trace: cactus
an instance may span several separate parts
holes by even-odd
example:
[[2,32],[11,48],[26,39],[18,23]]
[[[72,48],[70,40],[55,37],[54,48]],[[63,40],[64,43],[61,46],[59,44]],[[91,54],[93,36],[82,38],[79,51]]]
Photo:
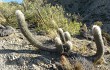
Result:
[[63,44],[64,43],[65,43],[64,33],[62,29],[60,28],[58,28],[58,33]]
[[61,63],[60,61],[62,69],[69,70],[69,69],[74,70],[78,70],[76,69],[83,70],[94,70],[95,68],[94,67],[94,63],[95,63],[101,59],[104,54],[104,45],[103,41],[100,27],[96,25],[93,25],[92,30],[93,34],[97,49],[96,54],[91,56],[83,56],[79,54],[71,52],[67,53],[63,53],[61,57],[61,61],[60,59]]
[[56,37],[55,40],[55,44],[57,48],[57,50],[61,53],[64,51],[63,48],[62,42],[59,37]]
[[67,31],[65,32],[64,33],[65,41],[70,41],[71,40],[71,36],[69,32]]
[[56,52],[57,51],[55,47],[51,47],[43,46],[43,44],[37,40],[35,38],[29,30],[27,26],[27,24],[25,20],[24,14],[19,10],[16,10],[15,14],[16,14],[19,26],[20,26],[21,31],[23,34],[31,44],[35,46],[41,50],[43,50],[51,52]]
[[64,51],[71,51],[73,46],[72,42],[71,41],[67,41],[64,45]]
[[94,40],[96,44],[97,50],[95,55],[93,56],[92,57],[94,62],[97,62],[99,59],[100,61],[100,59],[104,54],[104,42],[103,42],[101,30],[99,26],[95,25],[92,27],[92,31],[94,38]]
[[[72,48],[71,35],[70,36],[69,32],[65,31],[67,32],[62,32],[64,31],[60,28],[58,28],[58,31],[59,37],[57,37],[55,38],[55,42],[56,46],[60,53],[62,53],[67,52],[72,50]],[[59,44],[60,44],[60,45],[59,46]]]
[[[20,10],[17,10],[16,13],[17,19],[22,32],[29,42],[31,43],[35,46],[42,50],[53,52],[58,52],[62,53],[62,52],[66,52],[68,53],[64,53],[62,54],[61,58],[65,60],[64,61],[62,65],[64,65],[64,63],[66,60],[69,65],[70,62],[71,67],[70,69],[73,67],[74,70],[75,65],[77,69],[78,65],[77,67],[76,64],[77,66],[77,61],[79,65],[82,65],[80,66],[84,68],[81,69],[88,70],[94,70],[92,69],[93,67],[93,63],[97,62],[102,57],[104,53],[104,45],[103,41],[100,27],[96,25],[93,26],[92,30],[93,34],[97,49],[96,54],[91,56],[87,56],[85,57],[80,55],[76,53],[74,53],[71,51],[69,50],[72,50],[72,42],[70,41],[71,37],[69,33],[67,32],[62,32],[64,31],[60,28],[59,27],[58,32],[60,37],[56,37],[55,39],[56,49],[55,47],[53,48],[43,46],[43,44],[37,40],[36,40],[32,34],[29,30],[26,23],[24,15]],[[70,66],[67,66],[67,67],[68,68]],[[69,51],[71,52],[68,52]]]
[[[61,67],[59,66],[60,69],[58,70],[62,69],[63,70],[95,70],[93,63],[90,61],[89,61],[83,57],[82,57],[79,55],[74,54],[72,55],[73,54],[66,56],[67,55],[62,55],[60,59],[61,59],[60,64],[61,62]],[[69,57],[68,58],[68,56],[69,56]],[[71,56],[71,57],[70,58],[70,56]]]

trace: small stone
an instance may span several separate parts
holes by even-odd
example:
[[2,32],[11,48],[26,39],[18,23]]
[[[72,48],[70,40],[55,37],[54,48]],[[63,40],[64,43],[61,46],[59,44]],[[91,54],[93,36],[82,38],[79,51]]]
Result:
[[43,65],[47,68],[48,68],[48,65],[46,64]]
[[0,29],[6,28],[4,26],[0,24]]
[[41,66],[40,65],[41,61],[39,60],[35,60],[37,61],[37,65]]
[[39,66],[38,66],[34,64],[32,64],[33,70],[40,70]]
[[2,37],[12,35],[10,34],[15,33],[15,29],[13,27],[9,26],[5,26],[3,29],[3,26],[0,30],[0,36]]
[[57,68],[55,64],[52,64],[52,68],[54,69],[58,69]]
[[18,65],[22,66],[26,65],[25,60],[21,57],[20,57],[17,62],[18,62]]
[[50,60],[42,56],[41,55],[38,59],[44,63],[46,64],[50,64],[52,62]]

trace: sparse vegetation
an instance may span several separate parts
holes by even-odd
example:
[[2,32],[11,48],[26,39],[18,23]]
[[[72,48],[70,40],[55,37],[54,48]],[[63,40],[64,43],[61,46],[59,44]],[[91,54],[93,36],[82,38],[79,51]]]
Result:
[[[32,70],[35,69],[39,70],[40,68],[53,69],[58,70],[57,64],[62,66],[59,68],[70,70],[94,70],[94,67],[103,70],[102,68],[106,66],[108,70],[110,67],[109,57],[108,55],[109,53],[107,49],[107,57],[105,57],[104,52],[104,47],[106,50],[105,46],[109,46],[110,37],[109,34],[108,34],[103,31],[101,35],[101,29],[100,29],[103,24],[109,17],[104,15],[103,13],[107,13],[107,12],[99,11],[99,5],[101,10],[105,4],[96,4],[96,8],[95,6],[95,1],[93,1],[94,4],[90,4],[92,3],[92,1],[82,0],[35,0],[23,0],[23,3],[19,4],[16,2],[0,3],[0,32],[2,34],[0,40],[1,49],[0,56],[2,62],[1,67],[0,69],[6,67],[8,67],[4,70],[7,70],[10,66],[11,65],[16,67],[13,68],[17,68],[16,66],[21,66],[25,68],[21,68],[27,70],[32,68]],[[7,31],[10,29],[6,28],[7,32],[3,28],[7,26],[8,25],[13,26],[13,27],[22,29],[21,30],[20,32],[19,29],[15,29],[15,34],[13,31],[12,34]],[[81,31],[79,32],[80,28],[82,30],[83,36],[83,37],[87,39],[80,38],[82,37],[78,35]],[[100,66],[95,66],[95,64],[102,64],[106,59],[107,63]],[[90,29],[89,31],[89,27],[92,23],[93,25],[92,32]],[[107,42],[103,42],[103,39],[107,39]],[[58,32],[59,36],[56,36],[57,32]],[[32,32],[37,31],[37,34]],[[105,38],[101,39],[103,35]],[[101,14],[103,15],[100,15],[100,12],[104,12],[102,13]],[[57,31],[58,28],[62,28],[60,29]],[[88,41],[89,38],[92,39]],[[96,17],[101,17],[102,18],[98,18]],[[86,27],[85,23],[86,24],[88,25]],[[16,10],[16,14],[15,16],[15,12]],[[9,68],[12,70],[15,70],[13,69]],[[103,44],[106,43],[107,45]],[[36,48],[32,48],[35,47],[36,45]],[[94,7],[91,6],[94,5]],[[90,33],[93,32],[93,34]],[[77,35],[79,36],[75,36],[75,35]],[[83,24],[81,23],[84,22]],[[27,67],[26,69],[25,66]]]
[[32,1],[24,0],[23,4],[11,3],[4,3],[0,6],[1,12],[3,15],[3,16],[6,20],[6,22],[2,23],[1,21],[0,23],[1,23],[5,25],[10,25],[14,27],[17,27],[17,22],[15,18],[15,10],[19,9],[25,14],[26,20],[28,24],[31,24],[36,26],[36,31],[42,31],[42,30],[47,32],[48,33],[55,30],[59,27],[64,28],[62,29],[67,30],[71,33],[69,34],[75,35],[79,33],[79,31],[81,24],[80,22],[73,21],[66,17],[65,18],[65,13],[67,17],[68,16],[72,18],[73,17],[72,15],[68,15],[68,14],[64,12],[64,10],[61,6],[57,5],[53,6],[50,4],[46,4],[46,2],[42,0],[35,0],[34,2]]
[[16,3],[16,5],[13,5],[13,3],[1,3],[0,6],[0,12],[2,16],[0,17],[3,18],[7,21],[1,22],[0,20],[0,24],[6,25],[10,25],[14,27],[17,27],[17,23],[15,14],[15,10],[20,9],[22,9],[22,6]]

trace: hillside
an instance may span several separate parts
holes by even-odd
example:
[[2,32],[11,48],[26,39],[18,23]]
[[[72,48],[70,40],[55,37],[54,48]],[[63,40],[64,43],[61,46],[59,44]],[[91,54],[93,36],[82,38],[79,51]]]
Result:
[[[22,4],[19,4],[15,2],[4,3],[0,3],[0,63],[0,70],[110,70],[110,34],[109,36],[110,30],[109,32],[110,27],[109,20],[110,22],[109,9],[110,1],[108,0],[102,0],[104,1],[98,0],[24,0]],[[102,33],[101,35],[101,31],[102,29]]]

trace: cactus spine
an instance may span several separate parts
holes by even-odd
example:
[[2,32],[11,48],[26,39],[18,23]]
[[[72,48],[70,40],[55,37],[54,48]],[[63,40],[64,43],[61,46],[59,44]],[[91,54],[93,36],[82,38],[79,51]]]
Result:
[[64,33],[65,41],[70,41],[71,40],[71,36],[69,32],[67,31],[65,32]]
[[[70,36],[69,32],[65,31],[67,32],[62,32],[64,31],[60,28],[58,28],[58,31],[59,37],[56,37],[55,39],[57,50],[58,48],[61,52],[59,53],[67,52],[71,50],[72,50],[72,48],[71,35]],[[59,46],[59,44],[60,44],[60,45]]]
[[93,25],[92,30],[94,38],[96,44],[97,50],[95,55],[91,57],[95,58],[94,59],[94,62],[97,62],[104,54],[104,42],[103,42],[101,30],[99,26],[95,25]]
[[55,41],[56,48],[60,54],[61,53],[64,51],[63,48],[62,42],[60,38],[58,37],[57,38],[56,36]]
[[71,41],[67,41],[64,46],[64,51],[70,50],[71,52],[73,45]]
[[58,33],[63,44],[64,42],[65,44],[65,39],[63,30],[60,28],[58,28]]
[[16,14],[19,26],[20,26],[21,31],[23,34],[31,44],[35,46],[41,50],[44,50],[52,52],[56,52],[56,48],[52,48],[43,46],[43,44],[37,40],[35,38],[29,30],[27,26],[27,24],[25,20],[24,14],[19,10],[16,10],[15,14]]

